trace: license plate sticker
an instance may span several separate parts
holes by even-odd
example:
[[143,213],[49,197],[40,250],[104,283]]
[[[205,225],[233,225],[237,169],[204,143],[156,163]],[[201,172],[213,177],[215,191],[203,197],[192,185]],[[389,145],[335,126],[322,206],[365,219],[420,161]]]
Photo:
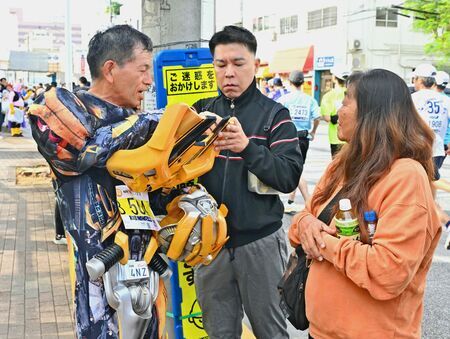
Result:
[[127,264],[123,266],[124,270],[124,275],[123,280],[127,280],[127,281],[140,279],[149,278],[149,270],[146,262],[144,261],[139,261],[129,260]]

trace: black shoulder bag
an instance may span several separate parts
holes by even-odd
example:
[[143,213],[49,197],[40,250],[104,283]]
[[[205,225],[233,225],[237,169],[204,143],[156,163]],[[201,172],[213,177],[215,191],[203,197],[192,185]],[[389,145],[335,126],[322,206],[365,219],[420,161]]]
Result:
[[[298,246],[291,255],[288,262],[286,270],[277,286],[280,294],[280,306],[283,312],[290,322],[296,329],[305,330],[309,327],[309,322],[306,315],[305,304],[305,290],[307,278],[311,261],[306,258],[306,255],[301,246]],[[319,215],[318,219],[328,225],[330,224],[332,211],[334,206],[338,200],[340,195],[339,191]]]

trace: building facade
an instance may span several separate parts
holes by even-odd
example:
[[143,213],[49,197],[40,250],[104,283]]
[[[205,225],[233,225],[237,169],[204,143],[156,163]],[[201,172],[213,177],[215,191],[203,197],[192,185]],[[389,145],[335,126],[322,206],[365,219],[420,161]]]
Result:
[[[314,95],[318,101],[331,85],[331,76],[330,69],[337,66],[346,68],[350,71],[374,68],[384,68],[395,72],[406,80],[414,67],[423,62],[433,62],[432,58],[424,54],[424,45],[432,39],[423,33],[415,32],[412,27],[414,19],[399,15],[399,10],[391,6],[399,3],[391,0],[318,0],[313,2],[285,0],[272,1],[246,0],[216,0],[216,21],[219,29],[226,24],[241,24],[254,33],[258,41],[258,55],[269,68],[260,73],[278,75],[285,79],[292,69],[304,70],[306,77],[306,91]],[[233,17],[219,8],[232,5]]]

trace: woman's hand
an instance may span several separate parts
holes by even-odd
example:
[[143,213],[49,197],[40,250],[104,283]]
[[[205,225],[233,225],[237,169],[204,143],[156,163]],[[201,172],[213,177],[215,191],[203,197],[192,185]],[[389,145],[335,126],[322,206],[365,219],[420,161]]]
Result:
[[320,250],[326,246],[322,236],[321,232],[325,232],[329,234],[334,235],[336,231],[312,215],[307,215],[298,221],[298,237],[300,241],[302,247],[306,254],[309,259],[316,259],[322,262],[323,258],[321,255]]

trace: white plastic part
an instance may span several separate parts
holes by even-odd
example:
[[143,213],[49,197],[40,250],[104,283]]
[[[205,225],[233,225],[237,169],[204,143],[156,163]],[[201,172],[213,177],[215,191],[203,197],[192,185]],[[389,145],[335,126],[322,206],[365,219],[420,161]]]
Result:
[[351,203],[349,199],[343,199],[339,200],[339,209],[342,211],[348,211],[352,209]]

